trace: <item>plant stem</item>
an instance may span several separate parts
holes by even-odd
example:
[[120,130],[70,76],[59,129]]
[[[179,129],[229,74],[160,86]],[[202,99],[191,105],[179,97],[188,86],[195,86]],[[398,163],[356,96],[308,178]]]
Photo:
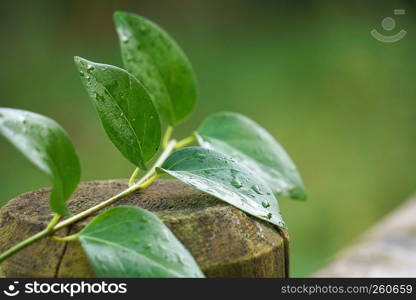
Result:
[[62,242],[66,242],[73,241],[77,240],[78,234],[72,234],[74,235],[64,236],[66,237],[52,236],[51,238],[56,241]]
[[177,150],[186,146],[187,146],[195,141],[196,139],[194,135],[192,135],[190,136],[179,141],[178,141],[174,147],[174,150]]
[[51,231],[56,224],[58,223],[61,218],[61,216],[57,214],[56,213],[48,224],[46,228],[49,231]]
[[158,178],[159,174],[155,174],[143,182],[140,181],[136,184],[130,187],[116,195],[92,207],[59,223],[53,228],[53,231],[56,231],[60,229],[76,222],[108,206],[130,194],[134,191],[143,189],[147,187],[154,181]]
[[[165,134],[162,140],[162,146],[165,150],[168,147],[169,141],[172,135],[173,131],[174,128],[171,126],[167,126]],[[137,176],[140,171],[140,169],[136,167],[129,180],[129,184],[128,182],[129,187],[135,184],[135,180]]]
[[[125,190],[114,196],[92,207],[58,223],[60,217],[59,215],[55,215],[45,229],[14,246],[1,254],[0,255],[0,262],[23,249],[33,243],[49,235],[92,214],[104,208],[137,190],[141,190],[146,188],[154,182],[159,176],[156,172],[156,168],[161,166],[174,149],[176,144],[176,140],[171,140],[158,159],[149,171],[135,184],[129,187]],[[66,239],[70,240],[75,237],[70,236],[68,237],[59,238],[54,237],[54,239]]]
[[162,153],[158,159],[149,171],[135,184],[131,186],[125,190],[114,196],[80,213],[58,223],[53,229],[55,231],[67,226],[84,218],[109,205],[139,189],[143,189],[149,186],[152,182],[156,180],[159,175],[155,173],[156,168],[161,166],[163,163],[173,150],[176,144],[176,140],[173,140],[168,143],[168,145]]
[[128,186],[131,186],[135,184],[135,180],[140,170],[138,167],[136,167],[129,180]]
[[40,240],[42,238],[47,236],[50,232],[45,229],[40,232],[32,236],[16,245],[4,252],[0,255],[0,262],[1,262],[7,258],[25,248],[30,245],[36,241]]
[[142,183],[154,174],[157,167],[160,167],[167,158],[175,148],[176,142],[177,144],[176,140],[171,140],[168,144],[167,146],[154,164],[148,171],[136,184],[137,185]]
[[30,237],[11,248],[1,254],[0,255],[0,262],[1,262],[12,255],[27,247],[28,246],[44,237],[48,236],[50,234],[54,231],[54,227],[57,223],[59,220],[61,216],[56,214],[54,216],[45,229]]
[[[143,182],[139,184],[139,183],[127,189],[107,200],[101,203],[67,219],[56,224],[59,220],[60,216],[55,215],[52,220],[45,229],[23,241],[4,252],[0,256],[0,262],[30,245],[35,242],[49,235],[58,230],[82,219],[113,203],[118,200],[122,198],[139,189],[144,189],[157,179],[159,175],[155,173],[155,174]],[[54,237],[54,239],[61,240],[65,240],[65,238]]]
[[166,129],[166,131],[162,141],[162,144],[163,148],[166,148],[169,142],[169,141],[171,138],[173,131],[173,127],[169,125]]

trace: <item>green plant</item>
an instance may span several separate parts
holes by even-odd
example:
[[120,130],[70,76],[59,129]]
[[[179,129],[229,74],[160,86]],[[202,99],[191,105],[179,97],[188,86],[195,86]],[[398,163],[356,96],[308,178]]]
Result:
[[[115,22],[120,41],[121,53],[126,70],[110,65],[95,63],[79,57],[74,58],[82,81],[98,113],[105,131],[115,146],[136,168],[130,178],[128,189],[76,215],[71,215],[65,204],[80,181],[80,168],[77,155],[66,133],[57,123],[46,117],[30,112],[8,108],[0,108],[0,133],[4,136],[33,163],[50,176],[53,186],[50,198],[50,206],[55,215],[44,230],[13,247],[0,255],[0,262],[41,238],[49,237],[59,242],[79,241],[97,276],[126,277],[204,277],[192,256],[161,221],[150,212],[134,207],[119,206],[103,212],[77,234],[65,237],[54,236],[54,232],[94,213],[132,193],[146,188],[159,177],[168,176],[173,177],[198,190],[212,195],[234,206],[251,215],[285,229],[276,196],[280,195],[302,200],[306,198],[303,185],[294,164],[283,148],[268,132],[253,121],[237,113],[221,112],[208,117],[192,135],[179,141],[172,138],[173,128],[187,118],[194,108],[197,96],[195,75],[187,58],[179,47],[168,34],[149,20],[132,14],[115,12]],[[154,164],[149,166],[149,161],[157,154],[161,145],[163,149]],[[150,245],[159,246],[165,253],[154,251]],[[146,172],[140,179],[135,180],[141,170]],[[199,143],[199,147],[189,145]]]

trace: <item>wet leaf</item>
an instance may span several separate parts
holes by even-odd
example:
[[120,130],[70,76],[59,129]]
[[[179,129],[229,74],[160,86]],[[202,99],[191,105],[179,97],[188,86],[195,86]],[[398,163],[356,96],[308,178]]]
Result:
[[278,202],[271,190],[267,185],[247,168],[235,161],[230,157],[217,151],[206,149],[199,147],[188,147],[172,153],[158,171],[167,173],[192,187],[203,192],[210,194],[254,216],[272,223],[281,227],[285,227],[279,208]]
[[80,179],[80,166],[78,157],[74,148],[68,136],[62,127],[50,118],[32,112],[15,109],[5,108],[0,108],[0,135],[2,135],[8,140],[27,158],[50,177],[53,187],[50,197],[50,206],[53,211],[64,216],[69,215],[69,212],[65,204],[79,183]]
[[177,124],[184,120],[193,110],[196,103],[197,92],[196,91],[196,79],[191,65],[184,53],[173,39],[162,29],[154,23],[140,16],[134,14],[122,12],[116,12],[114,16],[116,28],[119,37],[122,56],[125,67],[130,72],[148,89],[162,117],[172,126]]
[[84,251],[96,274],[100,277],[204,277],[195,261],[186,248],[182,245],[168,228],[153,214],[141,208],[124,206],[120,206],[108,210],[97,217],[77,235]]
[[304,187],[300,176],[293,162],[287,153],[279,143],[262,127],[250,119],[240,114],[229,112],[219,112],[207,118],[197,130],[196,135],[201,146],[208,149],[214,149],[229,155],[247,167],[259,176],[266,182],[276,195],[288,196],[295,199],[304,200],[306,197]]
[[150,97],[141,83],[126,71],[114,66],[96,63],[86,60],[82,58],[76,57],[75,62],[79,70],[81,78],[99,115],[103,126],[109,138],[117,148],[127,159],[138,167],[145,169],[145,163],[149,161],[157,151],[160,145],[161,127],[158,114]]

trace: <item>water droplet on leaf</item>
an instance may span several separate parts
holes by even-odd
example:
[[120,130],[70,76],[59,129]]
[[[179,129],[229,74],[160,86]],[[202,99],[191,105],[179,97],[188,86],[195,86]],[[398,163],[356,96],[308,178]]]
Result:
[[261,195],[263,194],[258,185],[256,184],[252,186],[251,189],[258,194]]
[[265,209],[266,208],[270,207],[270,203],[266,200],[262,201],[262,205]]
[[231,185],[237,188],[241,188],[243,185],[242,183],[238,178],[234,177],[231,181],[231,183],[230,181]]

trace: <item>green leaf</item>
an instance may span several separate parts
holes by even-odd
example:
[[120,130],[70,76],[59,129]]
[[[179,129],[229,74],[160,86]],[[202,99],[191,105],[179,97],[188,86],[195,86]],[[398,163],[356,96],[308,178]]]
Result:
[[143,209],[125,206],[120,206],[108,210],[97,217],[77,235],[84,251],[96,274],[100,277],[204,277],[197,264],[186,248],[182,245],[168,228],[153,214]]
[[302,200],[306,199],[305,189],[300,176],[293,162],[287,153],[279,143],[262,127],[250,119],[240,114],[229,112],[219,112],[207,118],[197,130],[196,135],[200,145],[205,148],[212,149],[222,152],[231,156],[241,163],[245,165],[265,181],[276,195],[288,196],[292,198]]
[[162,29],[154,23],[138,15],[122,12],[115,12],[114,17],[117,32],[119,37],[122,56],[124,64],[128,71],[141,81],[151,94],[160,114],[169,124],[173,126],[184,120],[193,110],[196,103],[197,92],[196,89],[196,79],[191,65],[184,53],[174,40]]
[[110,139],[120,152],[131,162],[142,169],[146,169],[145,163],[149,161],[157,151],[160,145],[161,131],[161,127],[158,114],[150,97],[141,83],[125,70],[113,66],[91,62],[79,57],[75,57],[75,62],[79,70],[81,78],[87,90],[98,113],[104,128]]
[[285,227],[279,208],[277,200],[268,186],[260,179],[248,169],[235,161],[230,157],[219,152],[199,147],[188,147],[172,153],[157,172],[164,172],[178,179],[188,185],[196,189],[214,196],[254,216],[272,223],[281,227]]
[[53,185],[53,187],[50,197],[50,205],[52,210],[60,215],[66,216],[70,214],[65,204],[79,183],[80,179],[80,166],[78,157],[74,148],[68,136],[62,127],[50,118],[31,112],[16,109],[4,108],[0,108],[0,135],[2,135],[8,140],[25,156],[34,164],[50,177]]

